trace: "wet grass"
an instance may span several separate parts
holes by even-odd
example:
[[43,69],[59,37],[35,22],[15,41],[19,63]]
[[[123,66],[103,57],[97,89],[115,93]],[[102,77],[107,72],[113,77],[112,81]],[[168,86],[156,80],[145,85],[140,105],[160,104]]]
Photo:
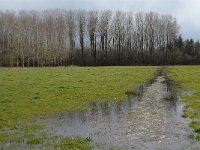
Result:
[[192,127],[197,134],[196,138],[199,140],[200,140],[200,66],[176,66],[174,67],[170,67],[170,78],[176,82],[177,88],[180,92],[180,90],[187,91],[187,90],[191,91],[194,91],[194,94],[191,96],[184,96],[184,101],[186,104],[186,109],[184,112],[183,118],[184,117],[188,117],[193,119],[193,122],[190,123],[190,127]]
[[69,137],[65,138],[59,143],[55,145],[55,149],[69,150],[70,149],[77,150],[75,149],[80,150],[90,150],[93,148],[90,145],[91,140],[88,138],[72,137]]
[[[59,67],[57,68],[8,68],[1,68],[0,71],[0,135],[0,143],[24,143],[30,145],[39,145],[37,144],[51,145],[55,140],[52,136],[42,132],[42,125],[38,124],[33,124],[28,122],[34,118],[49,115],[60,112],[67,111],[74,111],[87,109],[85,103],[93,101],[105,101],[114,99],[119,100],[123,99],[128,96],[125,93],[131,89],[133,89],[152,78],[157,67],[83,67]],[[81,146],[89,148],[87,142],[82,138],[78,138],[74,139],[59,137],[61,143],[57,143],[56,148],[63,149],[63,147],[71,145],[75,147],[79,147],[78,143],[81,143]]]
[[56,112],[72,110],[83,110],[85,107],[85,102],[96,100],[123,99],[126,95],[124,94],[128,89],[136,87],[145,82],[152,77],[156,67],[83,67],[62,67],[60,68],[31,68],[19,69],[15,68],[11,69],[1,68],[0,71],[0,127],[9,127],[11,126],[20,120],[32,118],[43,115],[55,113]]
[[42,125],[33,123],[28,123],[30,124],[19,125],[14,128],[7,128],[3,130],[0,130],[0,143],[22,143],[33,144],[37,144],[42,143],[44,138],[46,138],[42,135],[44,135],[42,131]]
[[122,99],[126,96],[125,93],[128,89],[136,87],[151,78],[157,67],[83,67],[62,67],[60,68],[30,68],[20,69],[14,68],[10,69],[2,68],[0,70],[0,128],[5,127],[10,127],[20,120],[24,119],[28,119],[43,115],[50,114],[57,112],[72,110],[83,110],[85,107],[85,102],[97,100]]
[[0,133],[0,142],[3,143],[7,142],[7,140],[9,136],[7,132],[4,132]]
[[19,126],[14,129],[4,130],[0,131],[0,145],[9,145],[11,146],[4,149],[15,149],[14,146],[18,149],[43,149],[41,148],[48,149],[57,149],[61,150],[76,149],[87,150],[91,149],[91,139],[87,138],[75,137],[65,137],[53,135],[46,132],[41,128],[41,125],[33,123],[29,123],[29,124]]

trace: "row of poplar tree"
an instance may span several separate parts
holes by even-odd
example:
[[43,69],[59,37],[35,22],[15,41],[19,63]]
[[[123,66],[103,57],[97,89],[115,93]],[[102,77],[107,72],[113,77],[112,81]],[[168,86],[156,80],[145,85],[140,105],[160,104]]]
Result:
[[0,11],[0,66],[20,66],[24,67],[49,66],[85,65],[89,66],[102,65],[154,65],[173,64],[177,63],[177,58],[179,54],[183,55],[183,51],[184,43],[179,35],[179,27],[177,24],[176,18],[170,15],[161,15],[154,12],[145,13],[141,12],[133,14],[132,12],[117,11],[113,12],[109,10],[101,11],[90,11],[80,10],[76,11],[59,9],[52,9],[54,10],[35,11],[37,10],[5,11]]

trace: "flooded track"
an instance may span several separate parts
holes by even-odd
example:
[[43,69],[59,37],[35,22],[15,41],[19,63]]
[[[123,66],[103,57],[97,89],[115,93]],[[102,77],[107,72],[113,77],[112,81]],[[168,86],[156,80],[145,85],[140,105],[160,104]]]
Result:
[[[124,150],[134,149],[137,150],[199,150],[200,146],[199,142],[194,140],[193,136],[194,134],[188,126],[189,120],[182,117],[184,105],[180,101],[181,95],[177,95],[166,76],[158,76],[156,79],[139,87],[135,92],[138,96],[121,101],[110,101],[103,103],[97,102],[89,103],[89,110],[82,112],[68,112],[61,114],[56,114],[46,119],[42,118],[36,120],[36,122],[44,124],[44,127],[40,133],[44,132],[51,136],[66,137],[70,136],[88,138],[92,139],[92,146],[94,150],[99,149],[120,148]],[[9,143],[4,145],[0,145],[1,149],[11,149],[15,150],[30,149],[54,149],[53,144],[57,142],[55,138],[48,143],[46,143],[49,147],[47,148],[45,144],[31,145],[27,144],[26,139],[24,142],[16,144]],[[193,92],[188,92],[183,94],[191,95]]]
[[104,103],[95,102],[90,104],[90,109],[84,112],[67,112],[61,115],[55,115],[48,119],[45,129],[50,133],[63,136],[77,136],[91,138],[95,147],[97,142],[99,146],[93,149],[103,149],[114,148],[148,150],[160,149],[167,150],[200,149],[200,144],[191,138],[193,134],[192,131],[188,127],[188,120],[181,117],[183,108],[183,104],[177,100],[175,95],[166,77],[160,75],[153,83],[141,86],[139,89],[142,94],[140,98],[131,98],[124,101],[112,101]]

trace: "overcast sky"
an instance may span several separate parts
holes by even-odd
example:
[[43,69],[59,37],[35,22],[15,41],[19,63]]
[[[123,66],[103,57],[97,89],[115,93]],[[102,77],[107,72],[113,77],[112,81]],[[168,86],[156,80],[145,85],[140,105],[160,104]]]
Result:
[[199,40],[200,38],[200,0],[0,0],[0,10],[7,10],[7,9],[11,10],[30,9],[35,9],[39,10],[51,8],[77,9],[90,9],[101,10],[110,9],[114,11],[117,10],[121,10],[137,12],[141,11],[146,12],[153,11],[157,12],[161,14],[170,14],[176,17],[180,26],[181,26],[181,33],[184,38],[194,38],[195,40]]

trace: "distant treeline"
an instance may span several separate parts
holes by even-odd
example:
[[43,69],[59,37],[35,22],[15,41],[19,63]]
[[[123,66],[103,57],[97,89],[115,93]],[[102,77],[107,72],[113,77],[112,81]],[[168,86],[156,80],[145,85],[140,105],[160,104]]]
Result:
[[145,13],[141,12],[137,13],[119,11],[113,12],[109,10],[101,11],[88,11],[82,10],[76,11],[57,9],[51,10],[37,11],[33,10],[29,11],[25,10],[17,11],[0,11],[0,66],[26,66],[30,67],[39,66],[56,66],[79,65],[83,66],[108,65],[139,65],[192,64],[196,64],[200,63],[200,44],[191,40],[184,41],[179,34],[179,27],[175,18],[170,15],[160,15],[154,12]]

